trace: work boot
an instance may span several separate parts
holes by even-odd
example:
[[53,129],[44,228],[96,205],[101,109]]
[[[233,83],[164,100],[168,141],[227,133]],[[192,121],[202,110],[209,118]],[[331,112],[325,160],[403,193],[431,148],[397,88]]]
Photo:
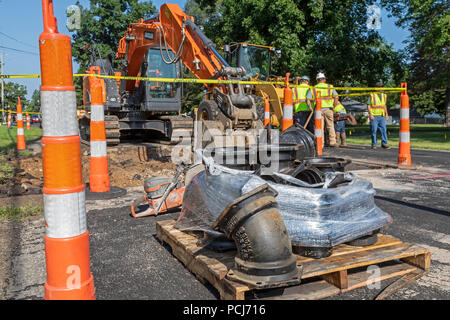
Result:
[[347,146],[346,141],[346,133],[344,132],[340,134],[341,141],[341,145],[343,146]]
[[382,148],[385,149],[389,149],[392,148],[388,145],[382,145]]

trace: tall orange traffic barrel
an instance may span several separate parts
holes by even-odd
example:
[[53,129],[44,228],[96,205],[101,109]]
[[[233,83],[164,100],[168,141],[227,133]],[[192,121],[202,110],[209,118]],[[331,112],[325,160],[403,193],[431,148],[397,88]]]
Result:
[[26,148],[25,138],[24,133],[23,116],[22,111],[22,107],[20,97],[18,97],[18,101],[16,109],[17,113],[17,150],[25,150]]
[[405,166],[411,166],[410,138],[410,130],[409,107],[409,97],[407,93],[407,84],[402,82],[401,87],[405,89],[401,92],[400,103],[400,119],[399,142],[398,165]]
[[26,124],[27,130],[30,130],[31,129],[30,116],[28,112],[26,114]]
[[7,128],[10,129],[12,125],[12,111],[10,110],[9,109],[8,118]]
[[[105,84],[103,79],[91,75],[88,79],[88,87],[90,99],[90,166],[89,183],[86,192],[86,199],[90,200],[103,199],[110,199],[122,196],[126,194],[126,190],[115,186],[110,186],[110,180],[108,168],[107,143],[106,139],[104,109],[104,102],[106,101]],[[100,67],[94,66],[89,69],[88,73],[94,75],[100,75]]]
[[322,120],[323,122],[322,115],[321,93],[318,91],[316,94],[315,118],[315,126],[314,133],[316,138],[316,142],[317,154],[318,156],[322,155],[323,147],[323,129]]
[[289,73],[287,73],[286,76],[286,84],[284,90],[284,99],[283,110],[282,127],[282,131],[284,131],[293,125],[293,92],[289,85]]
[[79,138],[76,110],[76,96],[73,81],[71,46],[71,37],[58,33],[57,26],[57,21],[53,13],[53,0],[42,0],[44,31],[39,38],[41,77],[41,101],[43,134],[42,143],[42,160],[44,180],[43,194],[45,222],[46,229],[44,238],[46,261],[45,299],[54,300],[66,300],[95,299],[94,279],[90,271],[89,238],[86,221],[85,200],[85,187],[82,181],[80,136]]

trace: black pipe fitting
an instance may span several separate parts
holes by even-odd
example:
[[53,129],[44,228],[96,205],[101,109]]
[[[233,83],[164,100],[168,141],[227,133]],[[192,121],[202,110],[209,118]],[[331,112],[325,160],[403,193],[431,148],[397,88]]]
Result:
[[292,252],[291,241],[282,217],[278,210],[278,205],[275,198],[277,192],[267,184],[265,184],[232,201],[213,224],[213,229],[221,231],[234,240],[238,251],[235,260],[234,268],[229,271],[227,275],[229,279],[245,283],[251,287],[260,289],[286,286],[300,283],[301,267],[297,267],[296,259]]

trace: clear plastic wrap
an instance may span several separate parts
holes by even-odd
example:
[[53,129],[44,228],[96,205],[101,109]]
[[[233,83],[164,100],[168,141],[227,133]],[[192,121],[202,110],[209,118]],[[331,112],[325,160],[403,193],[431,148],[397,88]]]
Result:
[[326,179],[321,188],[314,187],[292,177],[281,174],[276,174],[278,178],[283,179],[294,185],[280,184],[265,180],[249,171],[243,171],[231,169],[216,164],[209,158],[204,160],[207,169],[196,175],[186,189],[184,196],[182,212],[175,227],[183,231],[202,231],[212,236],[224,236],[210,227],[225,208],[231,201],[265,183],[276,189],[278,193],[277,199],[279,210],[284,220],[293,244],[308,247],[330,247],[353,240],[373,231],[380,229],[393,221],[391,217],[375,205],[374,200],[375,191],[371,182],[356,177],[350,173],[343,174],[348,183],[334,188],[326,188],[338,173],[327,173]]

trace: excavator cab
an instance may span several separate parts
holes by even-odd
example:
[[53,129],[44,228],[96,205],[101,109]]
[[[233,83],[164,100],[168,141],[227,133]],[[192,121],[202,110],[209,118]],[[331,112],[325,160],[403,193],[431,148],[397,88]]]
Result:
[[[144,109],[147,111],[178,112],[180,110],[181,100],[181,83],[151,81],[146,81],[141,84],[145,87]],[[145,77],[158,78],[182,78],[180,61],[173,64],[167,64],[162,60],[159,48],[153,48],[148,50],[147,56],[146,73]]]
[[271,60],[274,55],[279,55],[280,51],[275,49],[274,47],[268,46],[258,45],[242,42],[240,43],[232,43],[224,46],[223,48],[227,62],[233,67],[242,66],[246,71],[246,75],[248,78],[255,79],[266,80],[271,73]]

